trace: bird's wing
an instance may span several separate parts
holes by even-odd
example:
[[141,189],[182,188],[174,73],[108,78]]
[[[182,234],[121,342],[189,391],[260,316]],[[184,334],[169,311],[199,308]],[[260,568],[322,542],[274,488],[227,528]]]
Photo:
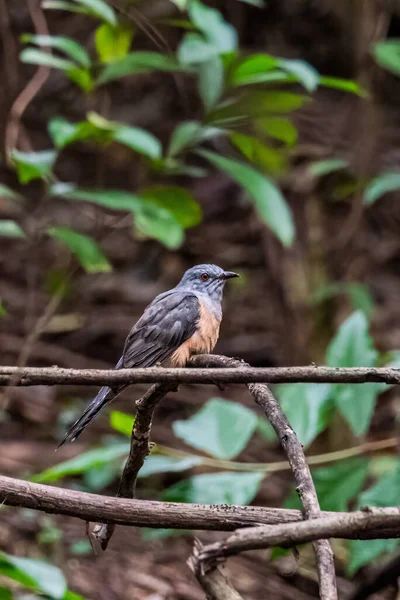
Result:
[[186,292],[171,291],[160,295],[147,307],[144,313],[129,334],[126,340],[123,355],[123,368],[142,367],[149,367],[168,358],[175,350],[195,333],[200,317],[200,309],[199,302],[196,296]]

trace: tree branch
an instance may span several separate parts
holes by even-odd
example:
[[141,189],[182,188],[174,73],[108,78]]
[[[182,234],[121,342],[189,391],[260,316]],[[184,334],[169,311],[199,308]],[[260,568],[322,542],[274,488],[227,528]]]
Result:
[[[136,401],[137,411],[132,431],[130,452],[121,477],[117,497],[128,498],[134,498],[136,489],[137,476],[146,458],[150,452],[150,434],[155,408],[167,393],[176,389],[176,384],[157,384],[151,387],[142,398]],[[100,544],[102,549],[106,550],[115,528],[115,524],[108,524],[104,523],[94,527],[93,534]]]
[[[114,370],[84,369],[70,369],[55,367],[40,368],[28,367],[0,367],[0,386],[12,385],[14,376],[19,375],[17,385],[23,386],[42,385],[87,385],[116,387],[123,384],[150,383],[189,383],[194,384],[237,383],[298,383],[302,382],[317,383],[370,383],[377,382],[389,384],[400,384],[400,369],[388,368],[334,368],[319,366],[309,366],[270,368],[255,368],[246,366],[239,362],[237,367],[218,368],[218,360],[226,358],[214,355],[202,355],[191,360],[189,364],[190,368],[158,368],[160,367]],[[211,361],[214,367],[204,368]]]
[[373,529],[378,532],[382,529],[392,529],[394,537],[400,537],[400,507],[392,507],[390,508],[366,508],[360,511],[338,515],[324,516],[299,523],[293,523],[241,529],[234,533],[224,541],[204,546],[199,555],[198,560],[202,563],[205,571],[210,568],[214,568],[216,563],[227,557],[246,551],[266,548],[274,546],[289,547],[308,542],[331,538],[354,538],[359,539],[360,533]]
[[[315,519],[321,514],[317,495],[309,467],[306,460],[302,445],[299,442],[295,433],[277,401],[268,387],[262,384],[249,383],[247,386],[254,400],[264,411],[267,418],[270,422],[276,433],[289,462],[296,484],[296,489],[299,495],[307,519]],[[336,581],[333,554],[328,540],[318,540],[313,543],[316,559],[320,590],[320,596],[322,600],[337,600]],[[193,362],[209,368],[222,367],[231,367],[243,369],[246,365],[240,361],[220,356],[209,355],[194,358]]]

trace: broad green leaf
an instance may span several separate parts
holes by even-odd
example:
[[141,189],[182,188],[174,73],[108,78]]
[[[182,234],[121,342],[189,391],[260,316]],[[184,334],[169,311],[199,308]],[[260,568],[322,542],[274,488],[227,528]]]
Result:
[[76,125],[61,117],[55,117],[50,120],[48,126],[49,133],[56,147],[60,149],[63,148],[69,144],[77,141],[90,138],[93,132],[91,127],[84,128],[82,124],[77,123]]
[[152,159],[157,159],[161,157],[162,153],[162,147],[160,141],[150,133],[143,129],[126,125],[118,125],[112,132],[112,139],[128,147],[133,150],[142,154]]
[[214,127],[204,126],[200,123],[195,121],[188,121],[179,124],[174,131],[171,137],[168,152],[169,156],[173,156],[179,153],[183,149],[197,144],[202,141],[215,137],[224,133],[222,129]]
[[131,415],[118,411],[112,411],[110,415],[110,424],[112,428],[126,436],[131,437],[133,425],[135,420],[135,417]]
[[177,55],[179,62],[184,65],[188,65],[200,63],[207,61],[217,56],[218,52],[216,48],[207,41],[199,33],[187,33],[178,48]]
[[88,13],[104,21],[112,26],[117,26],[117,19],[114,11],[108,3],[103,0],[76,0],[76,3],[85,8]]
[[289,73],[295,76],[296,78],[310,94],[317,89],[319,82],[319,74],[316,69],[306,62],[298,59],[282,59],[278,61],[280,67]]
[[203,462],[201,457],[194,456],[190,456],[182,458],[178,458],[169,456],[151,455],[145,460],[144,464],[139,473],[138,477],[146,477],[155,474],[173,472],[179,472],[187,470],[199,465]]
[[250,503],[255,497],[264,478],[264,473],[240,473],[223,472],[219,473],[198,475],[186,480],[181,481],[166,490],[162,495],[163,500],[175,502],[215,504],[232,504],[245,505]]
[[267,146],[254,137],[241,133],[231,133],[231,141],[249,161],[254,163],[265,171],[276,174],[281,172],[284,166],[284,157],[280,151]]
[[230,83],[233,85],[238,85],[245,84],[255,76],[266,73],[279,66],[279,60],[268,54],[255,54],[242,60],[234,69],[230,77]]
[[9,187],[2,184],[0,184],[0,198],[5,198],[14,199],[18,197],[18,194],[15,192],[10,188]]
[[143,203],[142,199],[137,195],[131,193],[118,190],[88,190],[75,188],[73,185],[63,184],[63,186],[53,186],[52,191],[58,195],[74,200],[90,202],[113,210],[125,210],[135,213],[141,210]]
[[101,62],[106,63],[110,63],[125,57],[129,51],[134,33],[132,26],[127,27],[123,25],[113,26],[107,23],[105,23],[96,29],[95,39],[97,52]]
[[356,81],[332,77],[321,76],[319,80],[319,85],[351,93],[365,97],[367,94],[366,92]]
[[170,212],[178,223],[185,229],[198,225],[201,221],[202,214],[200,205],[196,201],[190,192],[184,188],[176,186],[170,186],[154,185],[140,192],[140,196],[142,199]]
[[348,544],[350,557],[347,563],[347,574],[351,577],[362,567],[368,565],[376,564],[376,559],[381,556],[395,551],[400,542],[400,539],[377,539],[375,540],[350,540]]
[[197,152],[202,156],[208,160],[215,166],[223,171],[239,184],[245,188],[253,200],[259,215],[277,236],[284,246],[289,246],[293,243],[295,231],[291,211],[277,186],[265,176],[249,166],[239,162],[231,160],[212,152],[202,150]]
[[174,249],[180,247],[184,239],[184,230],[183,228],[169,210],[149,202],[143,205],[140,211],[135,214],[135,226],[139,231],[149,237],[157,239],[164,244],[167,248]]
[[[364,313],[357,311],[350,316],[340,327],[335,337],[331,342],[327,351],[327,365],[334,367],[371,367],[375,365],[377,358],[377,353],[373,346],[373,343],[368,331],[368,322]],[[356,435],[360,435],[368,429],[379,390],[378,384],[358,384],[357,385],[339,384],[332,386],[332,396],[336,405],[345,418]]]
[[21,37],[22,42],[31,43],[40,46],[48,46],[62,51],[82,66],[89,68],[91,65],[91,61],[87,52],[83,46],[75,41],[67,37],[62,36],[34,35],[26,34]]
[[[316,489],[320,505],[322,510],[331,511],[347,511],[349,503],[352,499],[356,497],[363,485],[368,474],[368,460],[363,458],[356,458],[354,459],[338,462],[332,466],[313,469],[312,474]],[[287,508],[300,508],[300,504],[297,493],[293,492],[287,499],[283,505]]]
[[367,186],[365,190],[364,197],[364,204],[369,205],[373,204],[374,202],[387,193],[394,191],[400,190],[400,172],[387,172],[373,179]]
[[58,57],[44,51],[33,48],[25,48],[20,55],[20,59],[23,63],[41,65],[65,71],[69,71],[76,68],[76,64],[70,60]]
[[76,232],[66,227],[52,227],[48,229],[48,234],[66,246],[77,258],[82,266],[87,272],[92,273],[108,272],[112,270],[112,267],[94,240],[87,236]]
[[85,488],[92,492],[98,492],[109,485],[118,478],[121,468],[119,461],[111,461],[101,465],[92,467],[83,473],[83,483]]
[[0,573],[20,583],[25,587],[43,592],[51,598],[55,600],[62,600],[67,590],[66,582],[63,573],[56,567],[40,560],[17,557],[0,551]]
[[24,184],[28,183],[32,180],[41,178],[45,178],[51,175],[52,169],[57,157],[57,152],[53,150],[26,153],[13,149],[10,154],[10,157],[12,161],[16,166],[18,178],[20,183]]
[[280,69],[270,69],[272,70],[246,75],[248,76],[242,76],[239,82],[234,85],[239,86],[245,86],[255,84],[259,84],[263,83],[270,84],[275,83],[288,84],[297,82],[297,77]]
[[58,464],[32,477],[32,481],[39,483],[47,483],[54,482],[66,477],[79,475],[95,467],[99,467],[110,462],[119,460],[129,454],[130,442],[122,443],[90,450],[79,455],[74,458]]
[[203,450],[212,456],[223,459],[231,459],[238,455],[246,446],[257,426],[257,417],[254,412],[237,403],[232,402],[219,398],[213,398],[204,407],[188,420],[184,421],[176,421],[173,425],[173,429],[176,436],[183,440],[189,445],[199,450]]
[[307,99],[305,96],[289,92],[277,91],[253,91],[234,98],[216,108],[208,119],[210,123],[219,124],[224,121],[231,120],[258,118],[266,116],[271,116],[275,114],[291,112],[303,106]]
[[337,159],[333,158],[333,159],[322,160],[312,163],[309,168],[310,173],[315,177],[321,177],[336,171],[341,170],[348,168],[348,161],[341,159]]
[[271,424],[267,419],[263,417],[259,417],[257,423],[257,431],[260,436],[265,440],[269,442],[277,442],[277,436]]
[[198,74],[198,83],[200,96],[206,111],[207,112],[211,111],[219,100],[223,92],[224,84],[224,68],[220,57],[217,55],[212,58],[199,64],[197,68]]
[[282,408],[302,445],[306,447],[328,426],[332,412],[332,402],[330,399],[330,384],[313,384],[301,383],[295,385],[287,384],[278,387],[278,398]]
[[173,57],[169,57],[159,53],[153,52],[134,52],[128,54],[123,58],[105,66],[98,78],[97,83],[102,84],[134,74],[155,71],[183,71],[187,69],[178,63]]
[[297,129],[288,118],[282,117],[267,117],[258,119],[254,122],[257,129],[268,134],[271,137],[279,140],[290,146],[294,145],[297,141],[298,133]]
[[21,238],[26,237],[23,230],[15,221],[11,220],[0,220],[0,237]]
[[375,43],[372,48],[372,54],[378,65],[395,75],[400,76],[400,39],[389,39],[391,40],[382,41]]
[[225,21],[222,15],[218,10],[208,7],[198,0],[191,0],[188,9],[190,18],[197,27],[203,34],[208,41],[213,45],[222,53],[229,52],[237,48],[237,33],[234,27]]

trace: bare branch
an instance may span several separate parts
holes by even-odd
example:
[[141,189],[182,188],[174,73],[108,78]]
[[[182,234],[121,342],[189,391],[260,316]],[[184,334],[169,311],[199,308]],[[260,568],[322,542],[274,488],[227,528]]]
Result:
[[[249,383],[247,386],[255,402],[262,408],[275,431],[286,455],[295,479],[297,491],[304,509],[305,517],[310,520],[319,517],[321,513],[315,488],[302,446],[279,404],[267,386],[262,384]],[[318,540],[313,543],[316,558],[320,589],[320,596],[322,600],[337,600],[336,581],[333,554],[328,540]],[[243,369],[243,362],[225,357],[211,355],[195,358],[201,365],[209,368],[218,367],[231,367]]]
[[[150,452],[150,434],[154,412],[157,405],[167,393],[176,389],[176,384],[157,384],[149,389],[143,397],[136,402],[137,410],[132,432],[130,451],[120,482],[117,497],[128,498],[134,498],[135,494],[137,477],[140,470],[143,465],[146,458]],[[100,524],[93,530],[93,534],[100,543],[103,550],[106,550],[115,528],[115,524]]]
[[[237,383],[298,383],[302,382],[317,383],[348,383],[352,384],[377,382],[389,384],[400,384],[400,370],[392,368],[334,368],[319,366],[308,366],[273,368],[255,368],[246,366],[239,362],[238,367],[230,367],[218,368],[218,360],[225,358],[214,355],[202,355],[191,360],[189,364],[191,368],[160,368],[156,367],[118,370],[81,369],[70,369],[55,367],[40,368],[28,367],[21,369],[17,367],[0,367],[0,386],[12,385],[14,376],[18,375],[18,385],[22,386],[43,385],[92,385],[96,386],[107,385],[114,387],[124,384],[149,383],[189,383],[194,384]],[[211,368],[204,367],[211,362]]]
[[308,542],[331,538],[357,538],[362,532],[372,529],[376,531],[383,529],[392,529],[394,537],[400,537],[400,507],[393,507],[389,508],[367,508],[363,510],[351,513],[344,513],[340,515],[323,516],[298,523],[294,523],[241,529],[235,532],[223,542],[214,543],[203,547],[198,558],[205,568],[214,568],[215,564],[227,557],[249,550],[263,549],[274,546],[289,547]]

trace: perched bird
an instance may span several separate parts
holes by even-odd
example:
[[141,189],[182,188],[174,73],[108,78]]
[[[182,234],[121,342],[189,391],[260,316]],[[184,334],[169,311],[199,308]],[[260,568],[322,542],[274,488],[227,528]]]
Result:
[[[224,285],[229,278],[238,277],[236,273],[224,270],[213,264],[202,264],[187,270],[176,287],[157,296],[145,310],[142,316],[130,332],[126,340],[122,356],[114,369],[149,367],[159,364],[163,366],[184,367],[191,356],[196,354],[209,353],[213,350],[217,342],[222,315],[222,300]],[[103,387],[67,433],[59,447],[67,441],[74,441],[92,421],[104,406],[108,404],[127,386],[123,385],[115,389]]]

